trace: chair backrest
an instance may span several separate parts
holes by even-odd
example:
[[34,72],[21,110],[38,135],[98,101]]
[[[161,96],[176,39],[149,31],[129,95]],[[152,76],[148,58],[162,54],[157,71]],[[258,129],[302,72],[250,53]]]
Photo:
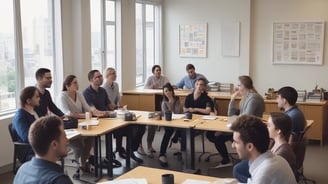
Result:
[[12,127],[12,123],[11,122],[8,126],[8,128],[11,138],[13,142],[17,142],[18,140],[18,136],[16,132]]

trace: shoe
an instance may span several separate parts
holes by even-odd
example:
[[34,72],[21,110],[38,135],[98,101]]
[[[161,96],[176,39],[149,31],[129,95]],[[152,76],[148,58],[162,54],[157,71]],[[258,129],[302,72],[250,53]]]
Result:
[[159,157],[159,161],[161,166],[164,167],[168,167],[168,163],[167,159],[165,155],[163,155]]
[[137,157],[136,156],[134,153],[132,153],[131,158],[132,159],[138,163],[139,164],[143,163],[143,160]]
[[212,168],[220,168],[233,166],[233,163],[229,160],[230,161],[226,162],[221,161],[220,164]]
[[126,159],[127,155],[125,149],[122,147],[118,147],[120,148],[116,148],[116,152],[118,152],[120,157],[124,159]]
[[[121,162],[117,161],[119,160],[113,159],[112,166],[113,168],[117,168],[122,166]],[[107,158],[105,158],[102,162],[102,168],[107,168],[107,166],[109,163]]]
[[139,146],[137,152],[138,154],[142,155],[146,155],[146,154],[142,146]]

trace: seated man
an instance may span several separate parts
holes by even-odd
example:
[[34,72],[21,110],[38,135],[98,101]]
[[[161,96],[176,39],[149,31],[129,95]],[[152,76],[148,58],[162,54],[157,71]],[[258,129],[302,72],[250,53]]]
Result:
[[[39,98],[39,93],[37,88],[33,86],[31,86],[24,88],[21,92],[20,96],[20,100],[21,108],[17,110],[13,119],[12,131],[17,134],[18,140],[20,142],[25,143],[29,143],[28,136],[28,132],[30,128],[30,127],[35,120],[39,118],[37,114],[34,110],[35,107],[39,105],[40,97]],[[30,160],[34,155],[32,148],[28,147],[24,148],[21,148],[21,149],[17,151],[19,162],[23,163]]]
[[231,129],[233,132],[233,142],[232,147],[235,148],[240,159],[247,160],[249,161],[249,171],[251,176],[246,183],[259,184],[278,184],[276,183],[283,184],[283,183],[290,184],[296,184],[296,181],[293,172],[288,163],[285,159],[279,156],[274,155],[270,150],[268,150],[270,142],[269,133],[266,125],[258,118],[254,116],[250,115],[242,115],[231,125]]
[[[109,99],[105,89],[101,87],[101,86],[103,82],[103,78],[101,74],[98,70],[91,70],[88,74],[88,79],[90,83],[90,86],[86,89],[84,90],[83,94],[89,106],[93,106],[97,109],[101,111],[105,111],[107,112],[106,116],[109,116],[109,110],[113,110]],[[137,126],[137,131],[135,136],[134,137],[132,145],[139,145],[142,139],[142,137],[145,131],[145,127],[143,126]],[[117,137],[126,136],[127,131],[128,132],[126,128],[125,128],[114,131],[114,136]],[[126,155],[125,151],[122,146],[122,142],[116,142],[116,149],[120,152],[120,156],[121,156],[125,157]],[[143,160],[139,158],[133,153],[132,152],[131,158],[137,162],[142,164]],[[132,147],[132,151],[136,151],[138,147]],[[115,139],[118,141],[121,139]],[[117,159],[115,162],[118,163]]]
[[55,162],[67,155],[67,150],[68,140],[65,133],[63,126],[62,120],[55,116],[47,116],[39,119],[34,122],[30,128],[29,133],[29,141],[36,155],[32,160],[23,164],[18,171],[14,179],[14,184],[33,183],[41,183],[64,184],[71,184],[73,183],[68,176],[64,174],[62,167]]
[[195,72],[195,68],[193,64],[189,64],[187,65],[186,66],[186,70],[188,74],[188,75],[181,79],[181,81],[177,83],[175,87],[179,88],[190,89],[194,89],[196,81],[200,78],[203,78],[205,82],[205,85],[209,84],[208,83],[208,81],[204,75],[200,74]]

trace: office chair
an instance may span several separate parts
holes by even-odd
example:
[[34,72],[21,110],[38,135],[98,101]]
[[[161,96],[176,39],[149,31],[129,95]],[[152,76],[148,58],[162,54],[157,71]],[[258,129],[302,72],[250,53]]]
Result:
[[26,149],[27,149],[31,148],[30,144],[26,143],[19,142],[18,140],[18,136],[15,130],[12,129],[12,124],[11,122],[8,126],[8,128],[12,141],[14,145],[13,163],[13,170],[12,168],[13,174],[16,174],[17,171],[19,167],[20,166],[16,167],[16,161],[19,160],[22,165],[24,163],[24,161],[20,160],[18,154],[19,150]]
[[316,182],[315,180],[307,178],[304,174],[304,170],[303,163],[304,163],[306,150],[307,140],[305,136],[306,132],[309,130],[312,125],[312,124],[308,126],[297,136],[296,134],[292,134],[292,140],[290,144],[295,154],[296,158],[296,167],[295,176],[298,183],[305,183],[305,184],[309,182],[315,184]]

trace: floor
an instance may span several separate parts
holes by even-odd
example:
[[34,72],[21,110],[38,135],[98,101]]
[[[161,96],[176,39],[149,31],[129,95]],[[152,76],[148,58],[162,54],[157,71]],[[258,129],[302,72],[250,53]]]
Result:
[[[317,184],[328,184],[328,177],[327,173],[328,167],[328,146],[326,145],[322,147],[316,142],[310,142],[307,148],[306,156],[304,164],[304,172],[306,177],[316,180]],[[211,157],[209,162],[206,162],[205,159],[210,153],[207,153],[202,156],[200,161],[196,160],[196,168],[200,169],[202,175],[207,175],[217,177],[232,177],[232,167],[229,167],[217,169],[210,168],[218,164],[221,158],[217,155],[218,156]],[[153,146],[157,152],[153,158],[149,158],[148,156],[138,156],[144,160],[143,166],[147,166],[157,168],[162,168],[159,163],[158,158],[158,154],[160,143],[164,129],[161,129],[161,131],[157,132]],[[169,166],[165,169],[168,169],[178,171],[182,171],[184,167],[181,158],[172,155],[179,150],[179,144],[173,144],[171,148],[169,148],[167,154],[169,162]],[[0,183],[9,184],[13,182],[13,174],[11,172],[4,174],[0,175]],[[126,161],[120,159],[117,154],[116,158],[122,162],[123,166],[119,168],[114,169],[114,177],[119,176],[128,170],[124,166]],[[73,164],[69,163],[69,161],[65,161],[65,169],[69,176],[72,177],[76,170]],[[196,157],[198,158],[201,153],[202,148],[201,139],[201,135],[195,138],[196,144],[196,150],[197,152]],[[211,143],[206,140],[205,143],[205,147],[206,151],[212,153],[216,152],[214,147]],[[88,174],[82,174],[80,179],[93,182],[97,180]],[[86,183],[86,182],[79,181],[72,179],[72,181],[77,184]],[[231,148],[231,144],[229,141],[227,145],[231,152],[235,152]],[[131,166],[132,168],[138,165],[132,160]],[[146,146],[146,134],[145,134],[143,142]]]

